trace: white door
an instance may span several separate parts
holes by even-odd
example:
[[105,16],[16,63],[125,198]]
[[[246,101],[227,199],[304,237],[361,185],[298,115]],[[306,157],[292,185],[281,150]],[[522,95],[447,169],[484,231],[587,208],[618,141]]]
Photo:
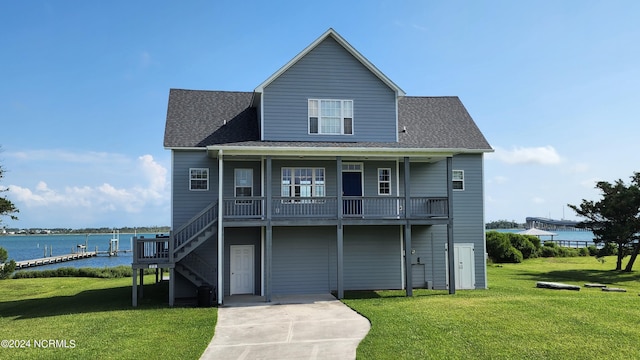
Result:
[[230,245],[230,271],[230,294],[254,294],[254,245]]
[[475,289],[475,277],[474,254],[474,244],[455,244],[454,247],[455,275],[456,289]]

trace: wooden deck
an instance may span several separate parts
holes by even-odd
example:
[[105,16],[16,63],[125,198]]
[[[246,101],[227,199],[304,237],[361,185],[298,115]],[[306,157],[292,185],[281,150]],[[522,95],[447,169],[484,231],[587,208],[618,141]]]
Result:
[[93,257],[97,256],[97,252],[84,252],[80,253],[61,255],[48,257],[28,260],[20,261],[16,261],[16,270],[21,269],[39,266],[57,263],[70,261]]

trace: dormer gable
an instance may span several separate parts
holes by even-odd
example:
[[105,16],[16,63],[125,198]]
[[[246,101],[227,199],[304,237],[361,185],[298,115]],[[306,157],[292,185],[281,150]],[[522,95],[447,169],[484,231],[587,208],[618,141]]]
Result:
[[331,28],[255,89],[253,102],[256,107],[260,123],[260,139],[266,141],[356,142],[398,142],[397,100],[405,94],[400,88]]
[[254,92],[259,94],[263,93],[265,87],[272,83],[277,78],[285,72],[320,44],[328,38],[332,38],[361,63],[374,74],[384,83],[396,93],[398,97],[406,96],[403,90],[384,74],[364,56],[352,46],[340,35],[332,28],[329,28],[328,30],[277,71],[254,89]]

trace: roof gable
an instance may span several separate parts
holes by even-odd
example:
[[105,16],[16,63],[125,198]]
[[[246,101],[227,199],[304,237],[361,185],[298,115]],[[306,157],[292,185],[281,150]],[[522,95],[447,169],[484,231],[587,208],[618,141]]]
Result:
[[403,97],[405,94],[403,90],[384,74],[334,30],[330,28],[322,35],[308,46],[302,51],[257,87],[253,90],[257,93],[262,93],[266,87],[300,60],[325,40],[330,37],[334,39],[339,44],[364,66],[396,93],[398,97]]

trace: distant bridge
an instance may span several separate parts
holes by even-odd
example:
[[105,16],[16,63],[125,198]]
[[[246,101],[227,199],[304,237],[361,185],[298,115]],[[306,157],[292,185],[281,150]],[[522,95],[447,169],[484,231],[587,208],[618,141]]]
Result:
[[557,220],[548,218],[538,217],[527,217],[526,222],[527,228],[535,227],[536,228],[546,230],[558,230],[579,231],[583,231],[587,229],[578,228],[577,225],[581,222],[569,220]]

